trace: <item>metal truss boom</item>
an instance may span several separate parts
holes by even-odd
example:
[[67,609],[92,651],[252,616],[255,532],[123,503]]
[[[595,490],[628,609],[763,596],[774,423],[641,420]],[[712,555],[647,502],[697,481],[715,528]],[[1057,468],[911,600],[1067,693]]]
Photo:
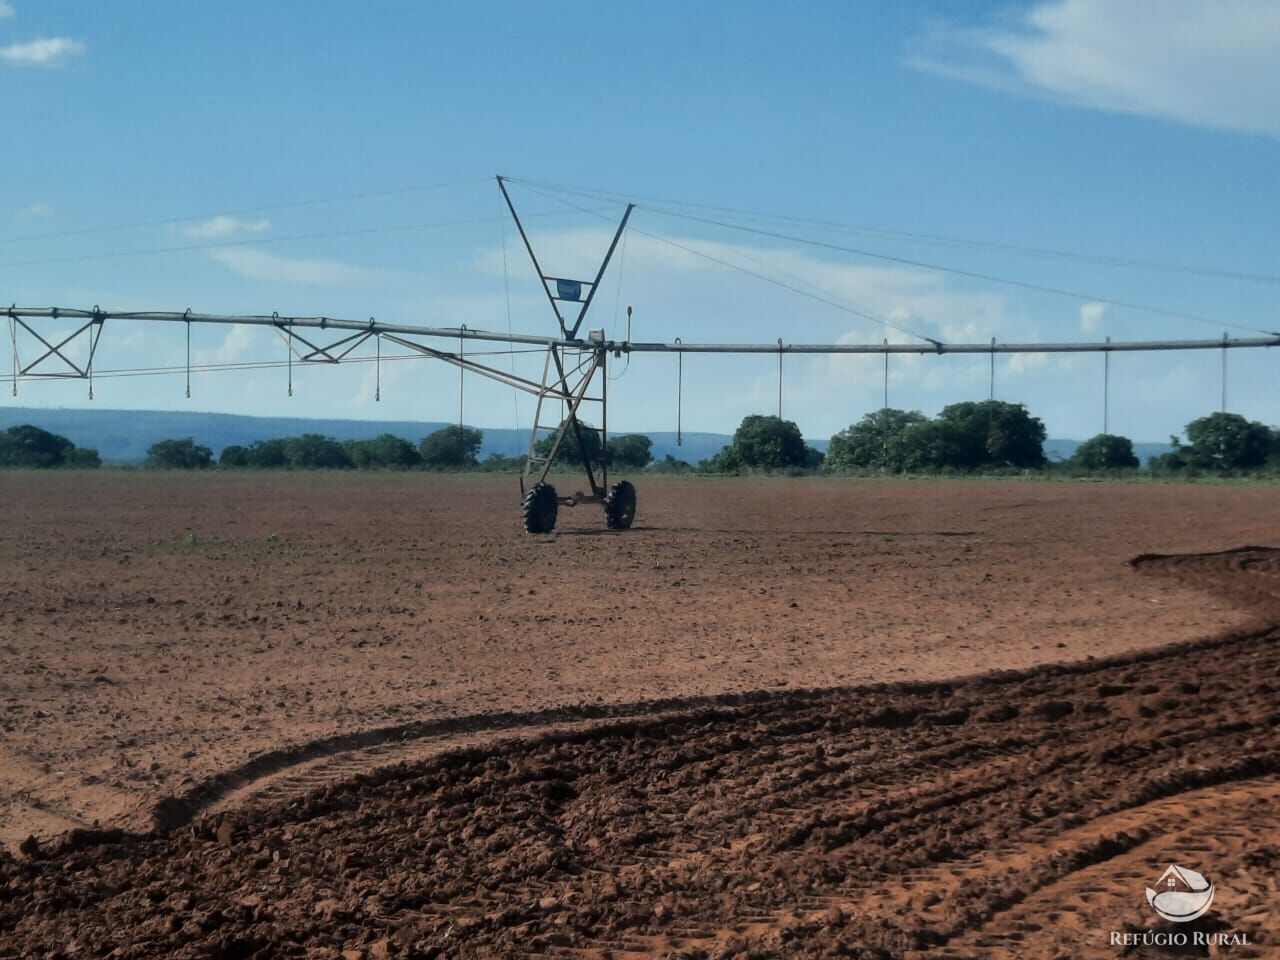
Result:
[[923,343],[877,344],[783,343],[642,343],[610,342],[605,345],[608,349],[629,352],[669,353],[756,354],[792,353],[797,354],[937,354],[1095,353],[1257,348],[1280,347],[1280,334],[1265,337],[1176,340],[1033,343]]
[[32,308],[12,306],[8,308],[0,307],[0,316],[11,318],[79,319],[88,321],[123,320],[152,322],[243,325],[273,327],[280,329],[309,328],[324,330],[349,331],[374,335],[398,334],[444,338],[455,340],[461,338],[474,340],[542,346],[565,344],[555,337],[489,332],[462,327],[447,328],[385,323],[374,320],[360,321],[326,317],[300,317],[272,315],[247,315],[194,313],[190,311],[180,312],[80,310],[51,307]]
[[[724,343],[612,341],[585,340],[480,330],[468,327],[436,327],[318,317],[289,317],[278,315],[230,315],[183,312],[143,312],[20,307],[0,308],[0,314],[12,319],[39,318],[80,320],[98,324],[108,319],[154,322],[253,325],[280,329],[309,328],[373,335],[467,340],[584,350],[603,348],[614,353],[805,354],[937,354],[1097,353],[1240,349],[1280,347],[1280,333],[1254,337],[1226,337],[1211,339],[1118,340],[1069,342],[893,343]],[[335,362],[332,345],[315,349],[307,358],[328,363]],[[429,350],[438,359],[449,359],[451,355]],[[421,345],[398,341],[415,348]]]

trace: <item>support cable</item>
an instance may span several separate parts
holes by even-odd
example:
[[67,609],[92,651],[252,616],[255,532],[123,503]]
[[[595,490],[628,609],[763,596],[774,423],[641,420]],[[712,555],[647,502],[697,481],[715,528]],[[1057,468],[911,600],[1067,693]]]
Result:
[[[883,466],[888,467],[889,443],[889,354],[885,352],[884,357],[883,386],[882,427],[882,450]],[[884,345],[888,346],[888,340],[886,336],[883,340]]]
[[18,381],[20,368],[20,364],[17,341],[17,321],[13,311],[16,304],[11,306],[8,315],[12,349],[13,363],[12,394],[16,398],[18,395]]
[[1116,257],[1062,250],[900,230],[848,224],[827,220],[770,213],[663,198],[640,196],[612,191],[568,186],[554,183],[507,178],[513,182],[540,186],[546,189],[560,191],[594,200],[635,200],[643,204],[645,208],[659,212],[651,203],[686,209],[696,209],[748,220],[812,227],[887,238],[948,245],[964,246],[1034,257],[1068,260],[1114,267],[1199,275],[1219,279],[1274,284],[1280,284],[1280,276],[1221,270],[1199,266],[1142,259]]
[[[625,232],[621,239],[621,248],[619,252],[618,275],[618,280],[615,297],[615,311],[613,321],[613,329],[617,329],[618,319],[620,308],[620,297],[625,265],[625,259],[627,244],[627,236]],[[631,356],[630,351],[627,350],[623,369],[611,379],[619,380],[628,372]],[[628,305],[627,312],[627,331],[624,343],[629,343],[631,339],[631,323],[632,309]]]
[[[499,220],[503,270],[503,282],[508,336],[513,334],[508,260],[505,222],[506,218],[502,208],[502,201],[499,197]],[[512,392],[514,426],[517,434],[521,433],[520,422],[518,393]],[[514,342],[510,342],[509,347],[509,364],[512,377],[516,375],[514,355]]]
[[[716,219],[647,208],[651,211],[664,215],[729,229],[879,260],[944,273],[1080,300],[1097,302],[1161,316],[1217,325],[1220,321],[1203,316],[1110,297],[1017,280],[1011,278],[857,248],[770,230],[765,230]],[[1231,327],[1258,332],[1268,332],[1256,327],[1237,324],[1226,324]]]
[[[403,225],[397,225],[289,235],[180,245],[90,254],[64,256],[0,263],[0,267],[22,267],[84,262],[138,256],[145,256],[273,244],[321,239],[346,238],[428,230],[433,229],[489,223],[492,218],[479,217]],[[563,216],[561,212],[530,213],[527,217]]]
[[[828,293],[815,294],[792,283],[787,283],[762,273],[663,236],[631,226],[630,231],[653,241],[664,244],[778,287],[836,308],[865,320],[886,325],[904,334],[936,345],[940,341],[895,324],[884,318],[832,298]],[[553,195],[543,193],[535,188],[528,188],[553,201],[602,220],[609,219],[594,211]],[[813,287],[808,281],[800,281]]]
[[[884,355],[884,369],[883,373],[884,383],[884,408],[886,412],[886,425],[888,416],[887,412],[889,408],[889,355],[886,351]],[[884,345],[888,346],[888,339],[884,337]]]
[[[682,423],[683,361],[684,351],[677,353],[678,363],[677,386],[677,446],[679,447],[683,445]],[[681,344],[681,339],[677,337],[674,342],[677,344]]]
[[994,402],[996,369],[995,371],[996,345],[996,337],[991,337],[990,371],[989,400]]
[[287,327],[287,338],[286,342],[287,350],[288,376],[288,387],[287,396],[293,397],[292,371],[293,359],[292,332],[292,326]]
[[1221,412],[1225,413],[1227,410],[1227,371],[1228,355],[1226,345],[1229,336],[1224,332],[1223,337],[1223,346],[1221,358]]
[[778,418],[781,422],[783,415],[783,342],[781,338],[778,338]]
[[478,185],[489,181],[487,177],[467,180],[310,199],[226,210],[210,213],[196,214],[102,226],[78,228],[40,234],[0,238],[0,244],[19,243],[107,232],[115,233],[127,229],[170,225],[196,220],[204,220],[219,216],[233,216],[356,200],[381,198],[417,192],[424,192],[455,187]]
[[752,277],[778,287],[843,311],[864,320],[888,326],[901,333],[936,345],[940,342],[934,338],[921,334],[892,322],[882,317],[822,294],[810,292],[802,288],[705,252],[663,236],[632,227],[631,232]]
[[[1109,351],[1103,351],[1104,365],[1104,414],[1103,435],[1109,435],[1109,377],[1110,355]],[[1110,337],[1108,336],[1105,341],[1110,343]]]

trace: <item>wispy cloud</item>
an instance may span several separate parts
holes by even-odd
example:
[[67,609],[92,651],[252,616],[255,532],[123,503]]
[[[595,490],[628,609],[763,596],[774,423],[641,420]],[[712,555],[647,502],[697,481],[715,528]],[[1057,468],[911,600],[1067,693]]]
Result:
[[[860,337],[875,340],[888,335],[892,342],[920,341],[901,332],[907,329],[945,340],[971,340],[1009,333],[1006,297],[998,294],[953,291],[939,275],[922,269],[832,262],[791,248],[716,241],[676,235],[665,237],[666,243],[640,234],[632,238],[625,253],[628,288],[641,296],[638,284],[653,284],[669,298],[671,289],[688,289],[693,296],[701,296],[705,288],[691,286],[707,275],[723,281],[733,277],[735,290],[765,292],[761,274],[789,288],[772,290],[792,304],[804,303],[797,296],[809,296],[812,310],[834,317],[831,308],[842,304],[846,313],[865,314]],[[546,233],[538,239],[538,257],[544,268],[566,277],[591,277],[612,236],[607,230],[581,229]],[[500,249],[488,250],[475,261],[478,269],[499,274],[504,269]],[[510,269],[514,278],[527,277],[527,266]],[[622,269],[616,259],[611,271]],[[888,320],[887,333],[879,319]]]
[[1085,332],[1092,332],[1097,330],[1107,307],[1107,303],[1095,302],[1090,302],[1081,306],[1079,312],[1079,321],[1081,330]]
[[20,219],[28,220],[52,218],[55,214],[55,210],[51,205],[45,202],[35,202],[17,211],[16,216]]
[[15,14],[15,8],[6,0],[0,0],[0,19],[5,19],[13,17]]
[[199,365],[206,364],[223,364],[245,360],[254,354],[254,350],[270,342],[269,337],[263,336],[264,330],[248,326],[238,325],[230,327],[220,344],[211,348],[197,349],[193,355],[194,362]]
[[1047,0],[997,26],[940,28],[915,42],[906,61],[910,66],[986,87],[1027,92],[1079,106],[1114,112],[1157,117],[1186,124],[1280,137],[1280,109],[1274,92],[1280,88],[1280,5],[1252,0]]
[[189,239],[204,240],[220,239],[243,233],[260,233],[271,227],[271,222],[265,218],[254,220],[242,220],[231,216],[219,215],[201,223],[186,227],[180,231],[182,236]]
[[52,37],[11,44],[0,48],[0,63],[17,68],[58,68],[66,66],[72,59],[84,55],[87,49],[83,42],[65,37]]
[[332,260],[318,259],[286,258],[263,250],[248,248],[209,250],[209,256],[235,273],[256,281],[327,287],[352,287],[373,285],[384,279],[381,271]]

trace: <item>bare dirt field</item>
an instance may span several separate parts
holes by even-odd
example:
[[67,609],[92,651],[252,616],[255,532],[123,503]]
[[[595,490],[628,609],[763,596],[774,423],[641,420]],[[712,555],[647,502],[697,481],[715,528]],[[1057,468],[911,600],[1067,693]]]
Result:
[[[563,511],[557,535],[532,539],[520,533],[511,478],[320,475],[102,475],[0,475],[9,518],[1,529],[0,836],[12,846],[32,832],[45,839],[0,860],[0,954],[159,956],[530,956],[1120,956],[1107,931],[1154,929],[1142,892],[1170,861],[1204,869],[1221,887],[1213,916],[1253,940],[1230,956],[1263,956],[1276,917],[1280,743],[1277,561],[1269,550],[1127,562],[1140,554],[1196,554],[1280,541],[1280,499],[1272,488],[999,482],[643,481],[636,529],[609,533],[594,508]],[[108,834],[51,835],[97,822]]]

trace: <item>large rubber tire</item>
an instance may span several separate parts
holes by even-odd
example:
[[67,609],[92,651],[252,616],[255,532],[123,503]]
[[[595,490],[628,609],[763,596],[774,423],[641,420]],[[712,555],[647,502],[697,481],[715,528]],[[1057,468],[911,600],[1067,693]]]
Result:
[[559,502],[554,487],[546,483],[538,483],[528,490],[522,502],[522,513],[525,530],[529,533],[538,534],[549,533],[553,531],[557,519]]
[[607,525],[610,529],[627,529],[631,527],[636,513],[637,503],[637,495],[634,485],[628,481],[619,481],[613,485],[604,502]]

